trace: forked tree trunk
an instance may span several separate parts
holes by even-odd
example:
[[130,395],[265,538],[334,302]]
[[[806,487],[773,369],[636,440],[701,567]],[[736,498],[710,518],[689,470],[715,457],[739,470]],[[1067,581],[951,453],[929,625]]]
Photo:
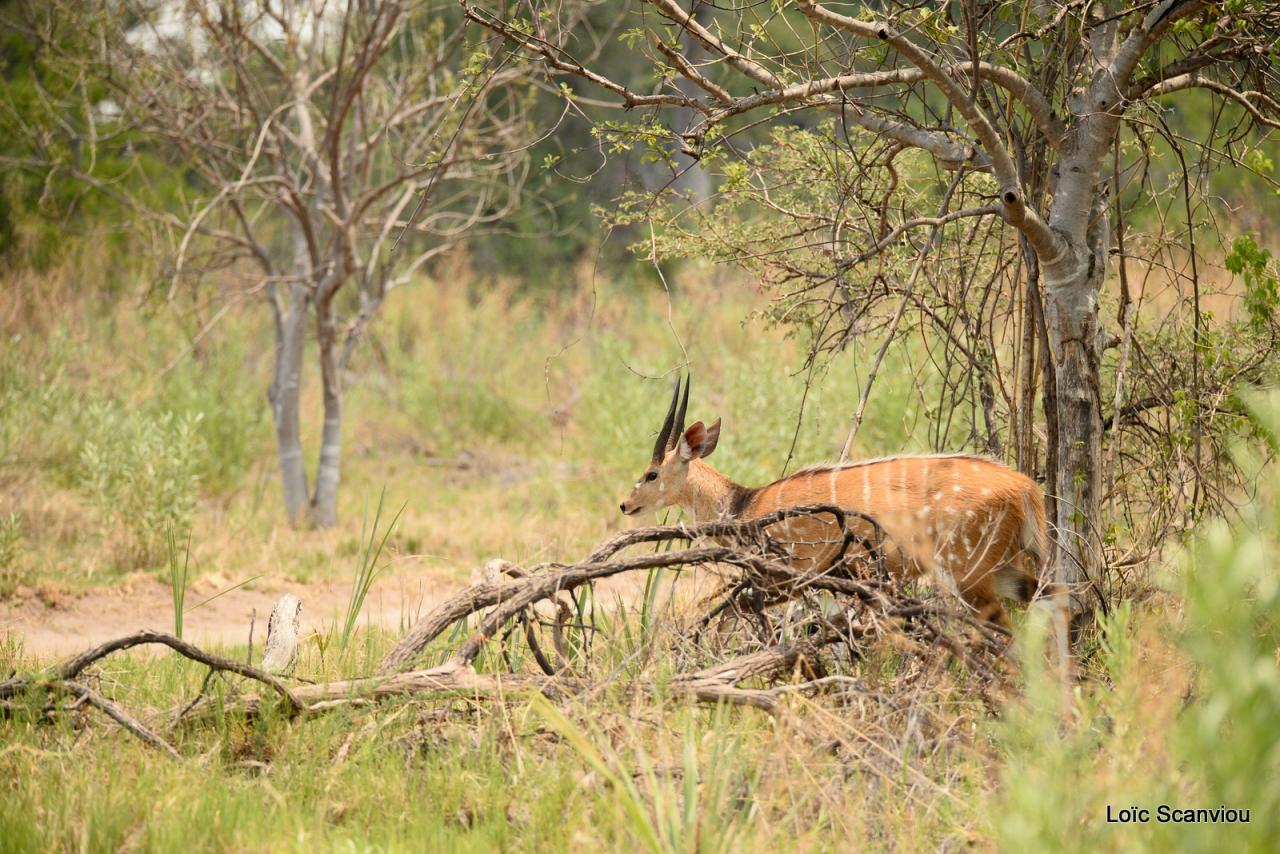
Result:
[[299,284],[291,288],[288,307],[280,324],[275,376],[268,393],[276,428],[277,448],[286,513],[291,525],[309,524],[316,527],[332,527],[337,522],[337,492],[340,479],[341,445],[341,426],[343,403],[337,329],[331,306],[316,305],[317,333],[323,390],[324,417],[314,493],[309,493],[301,441],[301,378],[304,355],[305,333],[313,301],[306,286]]
[[[311,272],[316,268],[308,244],[300,228],[295,228],[293,257],[294,283],[290,288],[287,308],[277,306],[277,354],[275,375],[268,394],[276,427],[277,449],[286,514],[292,526],[332,527],[337,522],[337,491],[340,478],[342,399],[339,335],[333,302],[346,274],[342,271],[332,272],[317,284]],[[309,492],[301,442],[301,379],[308,319],[314,308],[322,383],[324,416],[314,493]]]

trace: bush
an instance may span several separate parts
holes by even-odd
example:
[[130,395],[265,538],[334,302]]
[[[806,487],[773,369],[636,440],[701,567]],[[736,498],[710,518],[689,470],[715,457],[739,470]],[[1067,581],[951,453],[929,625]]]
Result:
[[[1197,534],[1166,586],[1181,599],[1182,611],[1149,612],[1142,622],[1124,605],[1105,621],[1092,679],[1063,706],[1060,690],[1037,654],[1044,627],[1031,626],[1023,640],[1027,687],[1023,702],[1013,705],[997,734],[1007,752],[1002,785],[992,809],[997,836],[1008,850],[1203,850],[1268,851],[1280,835],[1280,659],[1280,580],[1275,569],[1280,558],[1280,493],[1258,495],[1253,508],[1233,523],[1218,519]],[[1159,821],[1157,810],[1163,804],[1176,809],[1249,809],[1249,824],[1172,823]],[[1108,823],[1107,813],[1134,806],[1151,810],[1148,823]],[[1262,490],[1271,490],[1280,466],[1255,467]],[[1260,418],[1262,433],[1280,434],[1280,408],[1271,406],[1273,415]]]
[[[1255,850],[1268,850],[1280,836],[1280,661],[1280,578],[1275,570],[1280,560],[1280,494],[1272,494],[1255,504],[1250,516],[1234,527],[1218,521],[1201,537],[1188,557],[1183,583],[1186,621],[1181,643],[1196,667],[1196,701],[1184,717],[1177,746],[1190,773],[1194,775],[1204,806],[1248,807],[1252,810],[1250,824],[1231,834]],[[1270,414],[1262,418],[1264,431],[1274,439],[1280,432],[1280,411],[1272,405]],[[1280,466],[1273,464],[1262,471],[1257,482],[1274,485]],[[1213,834],[1205,833],[1199,844],[1205,850],[1215,847]]]
[[180,540],[188,536],[199,486],[199,464],[205,449],[198,433],[199,415],[176,416],[171,411],[153,415],[127,411],[115,404],[93,404],[89,410],[90,435],[81,452],[82,482],[103,516],[127,530],[129,558],[137,565],[148,565],[162,555],[167,536]]
[[242,337],[227,331],[221,344],[200,361],[186,360],[166,377],[164,383],[149,408],[158,418],[168,411],[191,420],[200,440],[195,463],[201,486],[210,494],[229,495],[235,490],[260,448],[266,411],[264,387],[254,380],[246,381],[247,344]]

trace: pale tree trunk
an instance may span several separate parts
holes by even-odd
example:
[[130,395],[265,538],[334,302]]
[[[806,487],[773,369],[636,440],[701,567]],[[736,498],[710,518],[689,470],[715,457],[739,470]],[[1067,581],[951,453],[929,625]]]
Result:
[[341,423],[343,403],[337,329],[331,295],[317,303],[317,333],[323,390],[324,419],[317,471],[315,493],[311,503],[311,523],[317,527],[332,527],[337,521],[337,493],[340,477],[341,443]]
[[1046,288],[1045,316],[1056,381],[1056,482],[1052,485],[1056,512],[1054,522],[1057,544],[1055,577],[1072,591],[1073,613],[1083,613],[1091,606],[1093,589],[1101,572],[1100,489],[1102,417],[1100,408],[1097,289],[1101,273],[1083,274],[1072,280],[1060,281]]
[[1054,576],[1070,590],[1072,611],[1078,621],[1088,618],[1094,604],[1100,603],[1102,563],[1101,479],[1102,467],[1101,331],[1099,313],[1099,297],[1107,269],[1109,230],[1106,195],[1098,185],[1098,167],[1102,152],[1110,151],[1110,144],[1095,145],[1081,158],[1065,157],[1060,167],[1066,174],[1060,181],[1050,222],[1068,242],[1068,248],[1055,259],[1040,259],[1044,275],[1044,314],[1049,356],[1053,363],[1054,395],[1046,395],[1046,406],[1054,406],[1054,471],[1052,532],[1056,541]]
[[1168,25],[1165,17],[1171,7],[1167,5],[1154,9],[1121,46],[1115,21],[1092,29],[1089,52],[1097,66],[1089,87],[1074,93],[1069,102],[1076,118],[1072,129],[1060,142],[1061,157],[1054,168],[1052,203],[1048,224],[1058,239],[1039,258],[1042,273],[1045,329],[1054,383],[1052,402],[1046,388],[1047,417],[1058,429],[1050,454],[1055,455],[1054,499],[1055,579],[1068,588],[1076,625],[1088,619],[1095,604],[1105,606],[1100,582],[1103,570],[1101,500],[1102,470],[1101,328],[1099,314],[1099,297],[1108,264],[1110,230],[1107,193],[1101,180],[1102,164],[1111,160],[1117,142],[1124,101],[1121,91],[1156,32]]
[[277,449],[286,514],[291,524],[297,525],[303,520],[308,500],[308,489],[300,436],[300,392],[306,328],[310,298],[306,284],[299,282],[290,287],[288,305],[282,313],[277,328],[277,350],[274,377],[268,393],[276,429]]

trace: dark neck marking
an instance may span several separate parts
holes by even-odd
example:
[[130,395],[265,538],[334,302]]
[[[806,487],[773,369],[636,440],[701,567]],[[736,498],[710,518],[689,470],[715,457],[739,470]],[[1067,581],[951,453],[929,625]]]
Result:
[[732,518],[737,518],[742,516],[748,505],[760,490],[743,486],[731,481],[727,505],[727,513]]

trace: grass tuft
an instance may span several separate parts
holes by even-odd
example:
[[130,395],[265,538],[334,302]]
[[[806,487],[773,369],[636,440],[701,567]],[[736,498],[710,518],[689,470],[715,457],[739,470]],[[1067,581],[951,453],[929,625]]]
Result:
[[180,564],[178,558],[176,541],[172,528],[166,532],[167,560],[173,605],[174,635],[180,639],[183,638],[185,600],[190,578],[190,535],[188,535]]
[[339,640],[339,647],[345,651],[348,646],[368,594],[379,574],[385,568],[378,563],[386,544],[405,508],[404,503],[384,528],[380,527],[386,496],[385,486],[380,494],[371,525],[368,518],[368,506],[366,502],[359,544],[358,559]]

